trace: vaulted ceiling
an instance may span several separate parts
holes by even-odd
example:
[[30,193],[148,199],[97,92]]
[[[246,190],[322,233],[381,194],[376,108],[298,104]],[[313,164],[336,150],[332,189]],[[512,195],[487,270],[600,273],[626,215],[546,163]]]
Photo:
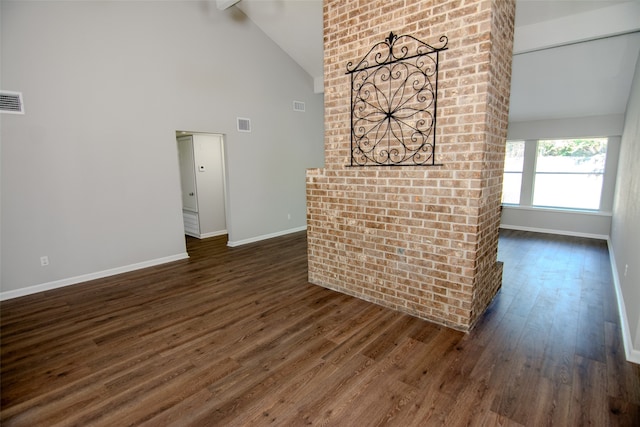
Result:
[[[640,1],[580,1],[517,0],[510,114],[510,121],[523,121],[616,114],[624,113],[640,48]],[[217,0],[233,3],[299,64],[313,78],[316,92],[322,92],[323,58],[322,0]]]

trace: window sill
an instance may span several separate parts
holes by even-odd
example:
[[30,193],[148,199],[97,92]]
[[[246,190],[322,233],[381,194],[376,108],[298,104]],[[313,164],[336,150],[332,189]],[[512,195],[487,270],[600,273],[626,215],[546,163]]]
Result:
[[586,215],[606,217],[612,217],[612,212],[599,211],[593,210],[580,209],[562,208],[541,207],[533,206],[524,206],[512,204],[503,204],[501,205],[503,209],[524,210],[542,212],[551,212],[565,214],[573,214]]

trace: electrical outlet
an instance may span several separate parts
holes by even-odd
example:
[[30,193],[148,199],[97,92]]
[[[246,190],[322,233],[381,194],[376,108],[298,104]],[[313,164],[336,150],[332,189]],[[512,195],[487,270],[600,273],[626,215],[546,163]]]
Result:
[[49,265],[49,261],[48,256],[41,256],[40,259],[41,266],[47,266]]
[[287,219],[290,220],[291,220],[291,215],[289,212],[287,215]]
[[628,264],[625,264],[624,275],[624,277],[626,277],[628,272]]

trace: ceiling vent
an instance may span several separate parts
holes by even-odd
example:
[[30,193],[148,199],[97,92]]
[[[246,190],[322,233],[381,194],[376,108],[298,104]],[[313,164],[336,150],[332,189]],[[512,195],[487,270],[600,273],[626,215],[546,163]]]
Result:
[[301,101],[293,101],[293,110],[296,111],[301,112],[305,112],[305,103]]
[[24,108],[23,104],[22,93],[16,92],[4,91],[0,91],[0,112],[4,113],[17,114],[24,114]]
[[237,128],[238,132],[251,132],[251,123],[250,119],[246,118],[242,118],[238,117],[237,120]]

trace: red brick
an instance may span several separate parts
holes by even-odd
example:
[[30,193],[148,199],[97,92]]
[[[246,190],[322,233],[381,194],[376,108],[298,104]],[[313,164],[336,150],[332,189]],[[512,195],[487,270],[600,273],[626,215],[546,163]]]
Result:
[[[508,109],[514,5],[512,0],[434,1],[430,0],[362,1],[326,0],[323,10],[325,18],[325,168],[307,172],[309,278],[312,282],[458,329],[469,330],[500,286],[501,270],[495,260],[504,150]],[[359,61],[372,45],[382,40],[391,30],[398,34],[410,34],[437,46],[439,35],[447,34],[450,48],[441,55],[438,107],[438,137],[436,143],[437,167],[368,168],[348,167],[350,151],[350,82],[345,73],[346,62]],[[498,60],[507,61],[500,65],[489,63]]]

